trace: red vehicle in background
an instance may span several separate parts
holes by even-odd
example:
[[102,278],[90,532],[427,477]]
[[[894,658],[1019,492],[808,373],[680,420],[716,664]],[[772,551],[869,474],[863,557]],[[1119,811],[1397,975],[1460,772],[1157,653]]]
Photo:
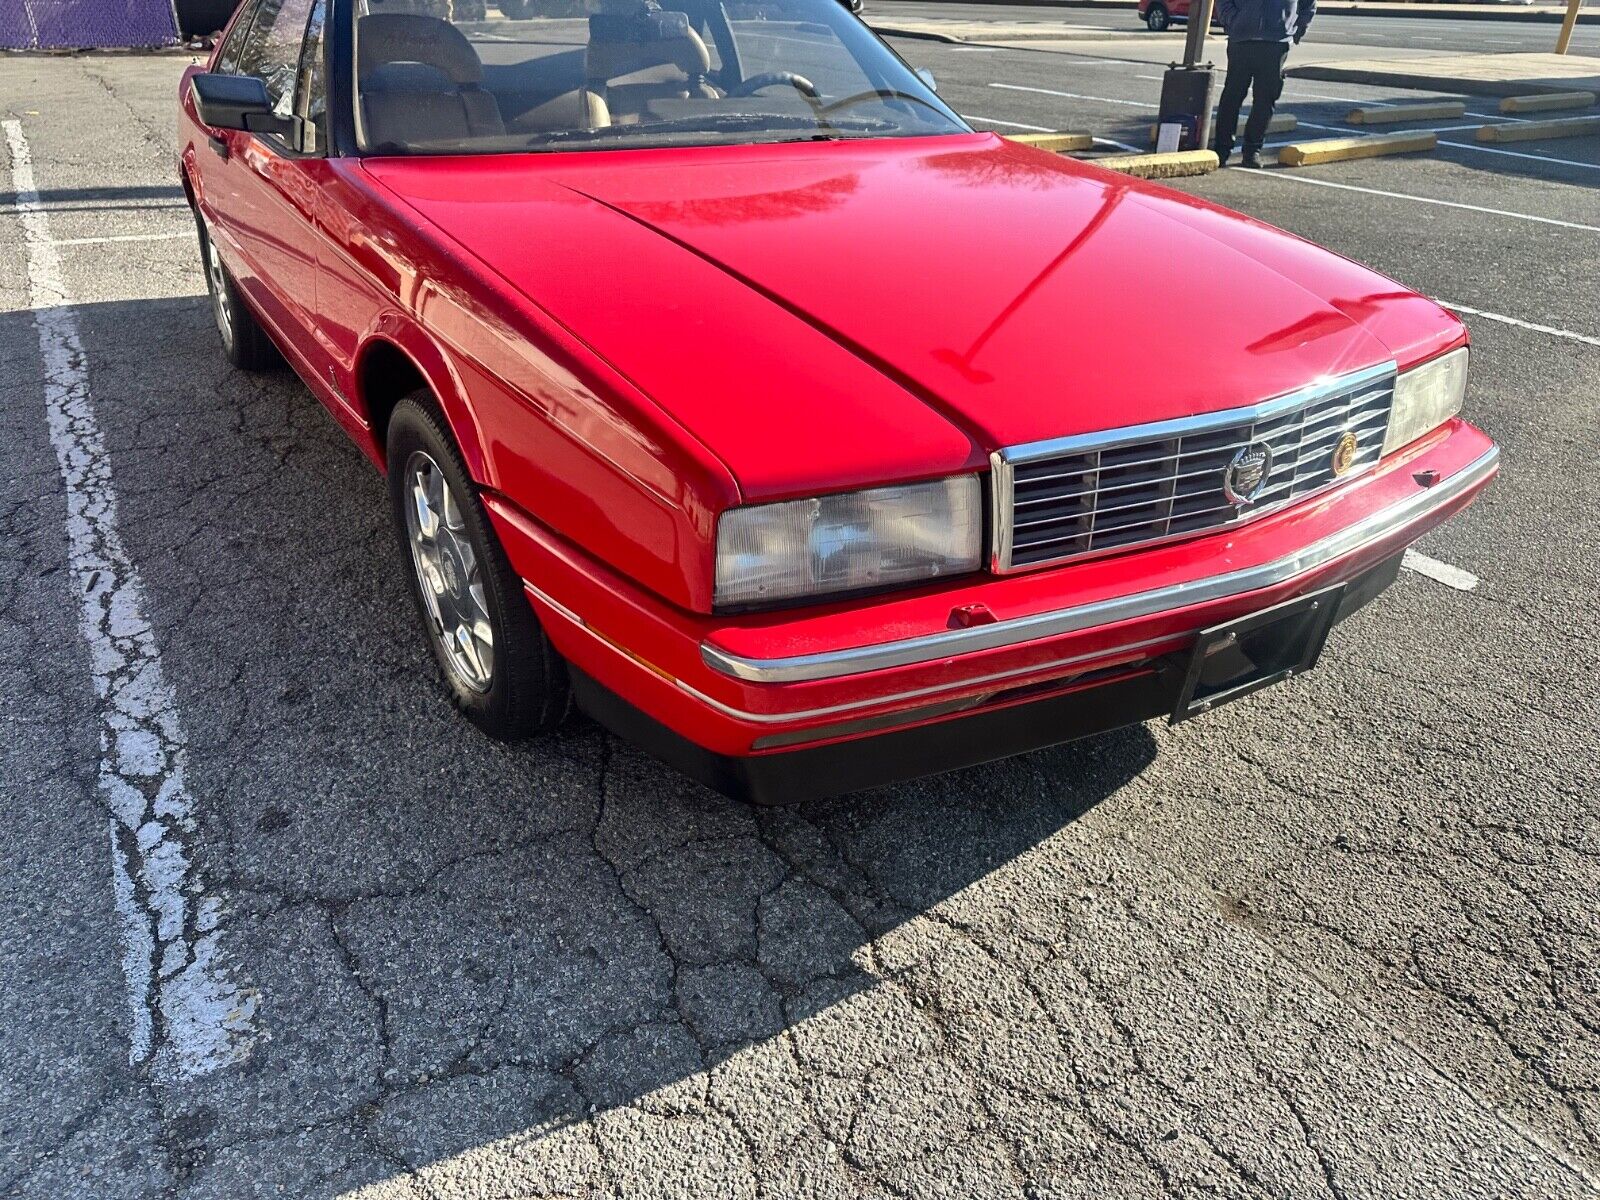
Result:
[[[1190,6],[1189,0],[1139,0],[1137,10],[1140,17],[1151,31],[1160,32],[1166,30],[1175,22],[1187,23]],[[1214,9],[1211,26],[1221,29],[1221,23]]]
[[713,787],[765,803],[840,792],[977,763],[1162,715],[1180,721],[1310,668],[1334,625],[1390,585],[1407,545],[1469,503],[1497,472],[1496,446],[1462,418],[1468,335],[1458,318],[1405,287],[1305,241],[1192,197],[974,131],[837,0],[605,0],[593,16],[567,3],[515,20],[493,6],[463,18],[450,0],[245,0],[207,69],[187,71],[181,88],[180,159],[224,352],[242,369],[287,361],[386,477],[398,555],[447,694],[471,722],[502,739],[553,729],[571,704]]

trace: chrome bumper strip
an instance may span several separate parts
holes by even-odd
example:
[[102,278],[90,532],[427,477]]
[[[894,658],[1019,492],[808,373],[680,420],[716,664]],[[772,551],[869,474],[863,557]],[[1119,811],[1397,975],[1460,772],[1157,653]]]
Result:
[[1190,633],[1175,633],[1133,643],[1117,645],[1093,652],[931,686],[878,696],[821,708],[765,713],[752,712],[723,703],[678,680],[674,681],[681,690],[702,703],[738,720],[767,724],[788,723],[844,714],[867,708],[877,708],[906,701],[932,699],[950,692],[1006,683],[1023,676],[1045,676],[1039,682],[1063,685],[1075,677],[1072,673],[1055,677],[1049,673],[1163,646],[1170,648],[1193,640]]
[[990,624],[947,631],[889,642],[814,654],[765,659],[749,658],[728,653],[706,642],[701,645],[702,660],[712,668],[739,679],[763,683],[812,681],[923,663],[1151,615],[1181,607],[1218,600],[1284,583],[1387,537],[1481,484],[1496,471],[1499,449],[1494,448],[1444,480],[1319,541],[1269,563],[1119,597]]
[[1174,633],[1133,643],[1117,645],[1091,652],[929,686],[824,707],[768,713],[750,711],[724,703],[639,658],[602,633],[574,611],[554,599],[547,592],[524,580],[524,589],[564,619],[589,632],[601,644],[622,657],[657,674],[696,701],[737,720],[758,724],[784,724],[852,713],[856,711],[915,700],[930,700],[953,691],[1006,683],[1024,676],[1045,676],[1042,682],[1067,683],[1076,675],[1051,675],[1073,667],[1183,642],[1191,636],[1186,633]]

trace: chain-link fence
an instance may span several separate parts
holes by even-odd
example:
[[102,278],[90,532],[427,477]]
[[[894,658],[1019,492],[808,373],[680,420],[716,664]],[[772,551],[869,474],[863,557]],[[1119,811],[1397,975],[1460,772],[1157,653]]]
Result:
[[150,47],[173,44],[177,39],[178,28],[172,0],[0,0],[0,49],[59,49],[113,47]]

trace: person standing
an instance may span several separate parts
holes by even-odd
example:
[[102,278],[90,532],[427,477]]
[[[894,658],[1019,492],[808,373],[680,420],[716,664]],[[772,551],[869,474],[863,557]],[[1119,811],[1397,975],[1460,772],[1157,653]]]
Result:
[[1218,14],[1228,38],[1228,68],[1216,118],[1214,145],[1220,163],[1226,165],[1233,149],[1240,109],[1247,90],[1251,92],[1251,109],[1244,136],[1242,165],[1248,168],[1260,167],[1259,155],[1275,105],[1283,87],[1284,67],[1291,44],[1300,43],[1313,19],[1316,0],[1218,0]]

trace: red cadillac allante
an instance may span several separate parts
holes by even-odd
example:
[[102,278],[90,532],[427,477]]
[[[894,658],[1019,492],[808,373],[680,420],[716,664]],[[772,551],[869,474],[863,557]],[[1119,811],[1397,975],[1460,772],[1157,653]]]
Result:
[[975,132],[837,0],[599,0],[470,5],[463,0],[245,0],[209,66],[183,79],[181,159],[225,352],[244,369],[286,360],[386,475],[402,560],[444,680],[466,717],[501,738],[548,730],[576,703],[596,719],[717,789],[767,803],[840,792],[993,759],[1161,715],[1180,720],[1313,666],[1333,625],[1394,580],[1404,546],[1466,505],[1496,472],[1496,446],[1459,417],[1469,358],[1463,325],[1430,301],[1329,251],[1197,199]]

